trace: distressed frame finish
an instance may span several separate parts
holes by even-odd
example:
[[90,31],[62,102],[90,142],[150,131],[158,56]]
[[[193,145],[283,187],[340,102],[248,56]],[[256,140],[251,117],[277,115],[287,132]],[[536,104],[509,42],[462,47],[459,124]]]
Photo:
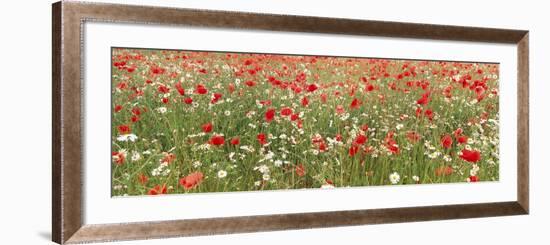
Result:
[[[201,235],[293,229],[418,221],[528,214],[529,210],[529,122],[528,87],[529,65],[528,31],[390,22],[296,16],[198,10],[170,8],[71,2],[59,2],[52,5],[52,53],[53,98],[52,133],[52,240],[59,244]],[[83,24],[88,21],[127,22],[149,24],[178,25],[282,31],[376,36],[499,43],[517,44],[518,65],[517,166],[518,171],[517,200],[508,202],[359,210],[237,217],[94,225],[84,225],[82,221],[82,155],[83,151],[81,134],[83,113],[81,109],[82,101],[81,72],[82,66],[81,33]]]

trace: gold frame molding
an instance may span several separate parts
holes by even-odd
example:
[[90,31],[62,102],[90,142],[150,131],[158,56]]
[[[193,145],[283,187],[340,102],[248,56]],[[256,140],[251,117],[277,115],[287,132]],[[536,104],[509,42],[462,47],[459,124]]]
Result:
[[[529,214],[529,107],[528,95],[529,57],[528,31],[469,27],[329,18],[187,9],[73,2],[57,2],[52,5],[52,80],[52,113],[52,240],[60,244],[173,237],[308,228],[419,221]],[[81,77],[82,52],[81,33],[84,24],[89,21],[124,22],[147,24],[176,25],[280,31],[378,36],[423,39],[448,40],[517,44],[518,73],[517,82],[518,89],[517,140],[517,200],[509,202],[359,210],[237,217],[94,225],[85,225],[82,221],[82,144],[81,103],[82,96]]]

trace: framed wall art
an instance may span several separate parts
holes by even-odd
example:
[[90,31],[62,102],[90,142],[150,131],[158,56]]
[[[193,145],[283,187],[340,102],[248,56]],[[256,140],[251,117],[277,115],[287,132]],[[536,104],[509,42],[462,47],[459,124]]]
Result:
[[528,31],[345,19],[74,2],[57,2],[53,7],[53,240],[61,244],[324,227],[527,214],[529,209],[528,148]]

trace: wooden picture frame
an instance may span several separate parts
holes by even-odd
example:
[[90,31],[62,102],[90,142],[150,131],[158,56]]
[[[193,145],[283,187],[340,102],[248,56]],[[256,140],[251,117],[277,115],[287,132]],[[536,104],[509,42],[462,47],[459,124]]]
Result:
[[[529,104],[528,100],[529,60],[528,31],[390,22],[313,17],[214,11],[170,8],[70,2],[58,2],[53,4],[52,76],[53,81],[52,162],[53,167],[52,184],[52,239],[59,244],[202,235],[340,226],[419,221],[528,214],[529,210]],[[517,44],[517,83],[518,95],[517,114],[517,201],[507,202],[398,208],[358,210],[237,217],[94,225],[83,225],[82,192],[82,156],[81,119],[85,116],[81,110],[82,89],[81,82],[81,30],[86,21],[97,21],[147,23],[278,31],[377,36],[440,40],[449,40]]]

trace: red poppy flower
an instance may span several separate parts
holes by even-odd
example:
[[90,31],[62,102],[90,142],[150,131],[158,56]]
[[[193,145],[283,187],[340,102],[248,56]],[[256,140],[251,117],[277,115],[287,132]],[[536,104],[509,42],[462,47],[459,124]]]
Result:
[[325,152],[327,149],[327,147],[324,141],[320,141],[322,142],[318,143],[318,148],[320,152]]
[[261,133],[257,135],[257,139],[261,145],[263,145],[267,144],[266,137],[266,135],[262,133]]
[[231,82],[228,86],[229,93],[233,93],[235,90],[235,85],[232,83]]
[[350,107],[350,109],[358,109],[360,107],[361,103],[361,101],[356,98],[353,98],[355,99],[351,102]]
[[433,118],[433,111],[431,109],[427,109],[424,113],[428,118],[430,120],[434,119]]
[[239,145],[240,143],[240,138],[238,137],[233,137],[230,142],[232,145]]
[[150,195],[153,195],[166,194],[167,192],[166,184],[161,185],[163,186],[157,185],[153,188],[148,191],[149,196]]
[[123,90],[127,88],[128,86],[129,85],[125,82],[121,82],[117,84],[117,88],[121,90]]
[[207,123],[205,124],[204,124],[201,126],[202,130],[204,133],[208,133],[212,131],[213,127],[212,123]]
[[353,143],[357,145],[363,145],[368,139],[369,138],[365,135],[361,134],[359,134],[355,139]]
[[385,145],[388,150],[393,154],[399,154],[399,149],[397,143],[394,139],[393,137],[395,132],[391,131],[389,132],[388,132],[385,138]]
[[214,137],[213,135],[209,141],[210,144],[212,145],[219,146],[224,144],[225,142],[224,136],[219,135],[215,135]]
[[137,116],[141,115],[141,111],[140,108],[136,107],[135,107],[133,108],[132,109],[132,114],[136,116]]
[[267,122],[271,122],[274,118],[276,112],[275,109],[268,109],[265,113],[264,117]]
[[313,92],[317,90],[318,88],[319,87],[315,84],[311,84],[307,86],[307,91],[309,92]]
[[131,121],[134,123],[139,121],[140,118],[137,116],[135,115],[131,117]]
[[424,105],[428,104],[429,100],[429,97],[426,95],[422,95],[422,97],[415,102],[420,105]]
[[303,97],[301,101],[302,106],[307,107],[309,103],[309,101],[307,97]]
[[324,93],[320,95],[321,101],[322,103],[326,103],[328,98],[328,95]]
[[231,95],[234,91],[235,93],[235,84],[231,83],[228,85],[227,86],[227,90],[229,90],[229,92]]
[[365,90],[369,92],[374,90],[375,86],[374,88],[374,85],[370,84],[366,86]]
[[148,178],[145,174],[141,173],[138,175],[138,179],[139,183],[143,184],[144,185],[148,182]]
[[295,171],[298,176],[303,177],[305,174],[306,173],[305,168],[303,165],[304,164],[300,164],[295,167]]
[[[373,152],[374,151],[374,147],[372,146],[368,146],[364,148],[364,152],[365,154],[369,154]],[[363,166],[363,163],[362,164]]]
[[454,131],[454,135],[455,137],[459,137],[461,134],[462,136],[463,130],[462,128],[459,128]]
[[345,111],[345,110],[343,106],[341,105],[337,105],[336,108],[336,113],[340,115],[346,112]]
[[169,103],[169,99],[165,97],[161,99],[161,102],[165,104],[168,104]]
[[396,141],[392,141],[395,143],[387,143],[386,146],[389,151],[393,154],[399,154],[400,151],[396,143],[394,142]]
[[199,185],[202,181],[204,176],[202,172],[194,172],[183,178],[180,178],[179,183],[182,187],[186,190],[192,189]]
[[459,136],[457,139],[458,143],[463,144],[467,142],[468,141],[468,137],[466,136]]
[[298,82],[305,82],[307,77],[307,75],[303,72],[301,72],[297,75],[296,76],[295,80]]
[[121,165],[124,164],[125,160],[125,154],[122,152],[112,152],[112,158],[115,162],[117,165]]
[[156,75],[161,74],[165,72],[165,69],[158,67],[151,67],[150,70],[152,74]]
[[282,108],[280,114],[283,116],[288,116],[292,114],[292,109],[288,107],[284,107],[286,108]]
[[246,84],[248,87],[252,87],[256,85],[256,82],[252,81],[253,80],[249,80],[245,82],[245,86]]
[[461,158],[466,161],[473,163],[477,162],[481,159],[481,155],[480,152],[474,150],[470,150],[464,149],[461,151],[460,158]]
[[175,86],[179,94],[183,96],[184,94],[185,96],[185,91],[183,87],[182,86],[181,82],[177,82]]
[[470,182],[478,182],[479,180],[478,176],[470,176],[469,179]]
[[417,133],[413,131],[408,131],[406,134],[407,139],[412,142],[414,143],[420,140],[421,136]]
[[175,160],[176,159],[176,155],[172,153],[165,153],[165,155],[161,160],[162,163],[166,163],[169,164]]
[[202,94],[203,95],[208,93],[208,91],[204,85],[200,84],[196,86],[196,91],[198,94]]
[[166,86],[162,84],[160,86],[159,84],[158,91],[159,92],[164,94],[169,93],[170,89]]
[[260,104],[266,106],[270,106],[272,104],[271,100],[262,100],[261,99]]
[[355,145],[353,145],[349,148],[348,152],[349,156],[354,157],[352,156],[356,155],[359,150],[359,146]]
[[441,144],[444,148],[448,149],[452,146],[453,142],[453,140],[451,136],[447,134],[445,135],[441,138]]
[[452,91],[453,87],[451,86],[447,86],[443,91],[442,93],[445,97],[450,98],[452,97]]
[[191,97],[187,97],[183,100],[185,104],[192,104],[193,100]]
[[416,116],[417,117],[423,116],[422,115],[423,111],[422,108],[417,108],[415,112]]
[[474,90],[477,96],[479,97],[483,95],[485,91],[485,88],[482,86],[476,86]]
[[119,125],[118,128],[119,133],[122,134],[129,134],[131,131],[130,126],[126,125]]
[[222,94],[220,93],[215,93],[212,95],[211,104],[215,104],[218,100],[222,98]]
[[115,113],[120,111],[124,108],[120,105],[116,105],[114,109]]
[[313,144],[317,144],[323,141],[323,139],[321,135],[315,135],[311,140]]
[[435,175],[438,176],[448,176],[452,174],[453,172],[453,171],[452,167],[448,166],[443,166],[435,169]]
[[290,121],[295,121],[299,119],[299,114],[295,114],[297,113],[293,114],[292,114],[290,118],[292,120]]

